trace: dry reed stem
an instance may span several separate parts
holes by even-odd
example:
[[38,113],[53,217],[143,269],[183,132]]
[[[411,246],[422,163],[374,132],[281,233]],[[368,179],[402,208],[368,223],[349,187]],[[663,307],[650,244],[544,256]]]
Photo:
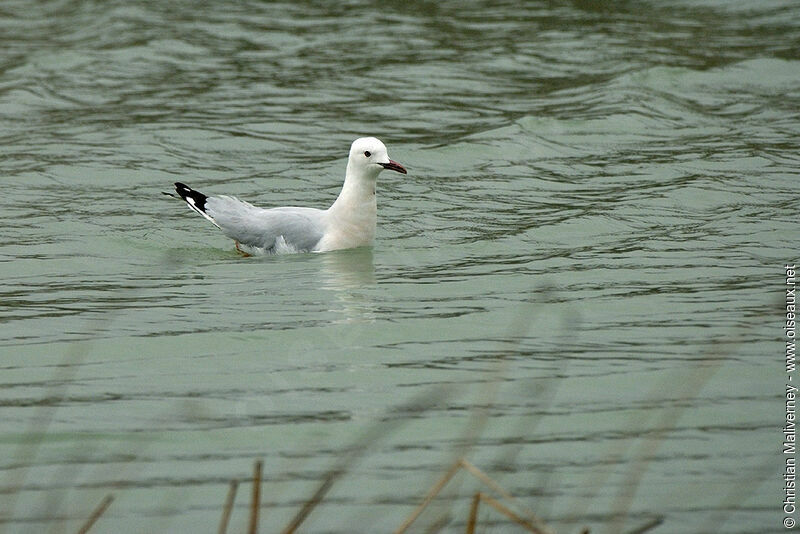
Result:
[[78,532],[78,534],[86,534],[105,511],[110,505],[114,499],[113,495],[107,495],[95,509],[91,515]]
[[[637,460],[623,484],[621,492],[616,499],[611,524],[606,531],[610,533],[620,532],[624,522],[623,511],[629,510],[648,465],[653,460],[656,450],[664,440],[666,434],[674,428],[678,418],[689,408],[686,406],[677,406],[662,412],[654,435],[646,437],[641,444],[639,453],[633,455]],[[678,398],[684,400],[696,397],[705,385],[722,366],[734,348],[746,341],[745,334],[755,328],[758,324],[751,322],[744,329],[734,330],[728,335],[717,340],[703,355],[701,362],[711,360],[711,364],[695,363],[697,370],[689,379],[677,385],[680,394]],[[660,524],[664,519],[659,517],[632,532],[644,532]],[[712,527],[718,529],[719,525]]]
[[470,520],[467,527],[467,534],[474,534],[475,529],[477,522],[477,515],[479,503],[482,501],[524,528],[530,532],[537,534],[544,534],[544,532],[528,521],[515,513],[504,505],[499,501],[484,493],[478,492],[473,499],[472,508],[470,514]]
[[[671,408],[662,410],[655,422],[653,431],[645,435],[639,445],[639,451],[632,453],[635,460],[628,474],[620,485],[621,489],[614,502],[611,521],[606,530],[609,534],[622,532],[627,513],[631,508],[635,495],[643,477],[654,457],[658,448],[664,441],[667,434],[674,429],[679,417],[686,411],[688,407],[679,405]],[[693,375],[679,384],[675,384],[674,388],[678,390],[677,398],[683,400],[695,398],[702,388],[720,368],[723,360],[719,360],[710,365],[700,366]]]
[[321,485],[290,522],[283,530],[281,534],[293,534],[322,500],[332,486],[335,481],[343,472],[342,470],[331,471]]
[[[22,466],[12,475],[8,486],[10,490],[7,498],[2,501],[0,511],[0,532],[12,521],[15,514],[17,501],[28,475],[41,448],[58,409],[58,402],[38,404],[23,434],[24,438],[20,442],[16,450],[9,456]],[[59,401],[64,398],[69,387],[77,375],[78,368],[84,361],[101,333],[106,332],[117,316],[121,313],[121,309],[112,309],[103,313],[100,318],[90,319],[86,322],[87,335],[85,339],[72,341],[57,368],[56,375],[44,394],[42,399],[55,399]],[[166,254],[159,265],[165,273],[179,265],[179,257]],[[102,502],[109,506],[114,498],[109,496]],[[56,503],[60,503],[64,498],[56,498]],[[101,515],[106,508],[99,509]],[[90,528],[91,523],[84,528]],[[136,291],[132,289],[122,291]]]
[[[291,534],[295,532],[313,510],[322,500],[338,478],[345,474],[357,461],[366,450],[369,445],[373,445],[399,429],[408,419],[385,417],[375,424],[371,425],[355,442],[336,465],[328,471],[322,483],[282,531],[282,534]],[[442,387],[435,391],[430,391],[416,397],[411,401],[391,410],[389,415],[411,412],[417,414],[424,413],[448,395],[453,387]]]
[[[543,307],[534,301],[534,292],[538,291],[545,297],[551,293],[552,288],[546,286],[530,290],[522,303],[522,308],[515,316],[502,343],[511,343],[513,347],[504,354],[498,355],[493,368],[487,372],[488,378],[483,384],[477,396],[478,399],[483,399],[482,406],[474,408],[457,443],[453,456],[456,460],[468,456],[489,423],[490,419],[489,414],[500,389],[504,382],[512,357],[520,354],[520,348],[537,315],[542,311]],[[434,523],[445,521],[450,512],[452,501],[447,501],[444,506],[444,510],[439,518]],[[526,429],[530,431],[532,425],[526,425]],[[439,531],[434,528],[434,532]]]
[[[10,489],[8,497],[3,500],[4,510],[0,510],[0,519],[3,523],[12,521],[16,508],[17,500],[25,484],[29,473],[35,464],[34,462],[44,442],[45,437],[51,425],[58,407],[58,401],[64,398],[70,383],[74,380],[77,373],[77,368],[83,361],[90,349],[84,349],[88,342],[77,341],[72,345],[56,369],[56,375],[48,386],[43,398],[54,400],[50,402],[42,402],[36,406],[16,450],[10,455],[22,468],[12,471],[11,480],[7,485]],[[101,331],[101,325],[95,331]]]
[[468,519],[466,530],[466,534],[473,534],[474,532],[477,521],[477,515],[480,501],[480,497],[481,493],[477,492],[474,496],[470,508],[470,513]]
[[527,515],[529,520],[534,524],[538,523],[542,525],[541,529],[546,530],[546,527],[543,527],[543,521],[539,518],[530,510],[521,503],[507,491],[503,488],[495,481],[482,471],[466,460],[462,458],[460,461],[461,466],[471,474],[499,494],[504,498],[512,503],[522,512]]
[[435,497],[444,487],[450,480],[462,467],[461,458],[453,464],[437,482],[433,485],[424,499],[399,527],[394,532],[394,534],[402,534],[419,516]]
[[[78,474],[87,466],[82,462],[67,462],[57,469],[51,479],[55,481],[74,480],[78,479]],[[45,501],[41,509],[48,510],[50,514],[56,515],[61,508],[61,504],[65,500],[69,490],[59,491],[49,491],[45,497]],[[78,456],[78,451],[84,452],[87,457],[91,457],[97,447],[81,444],[80,447],[76,446],[71,454],[65,454],[65,456],[70,457]],[[64,526],[62,522],[52,521],[51,525],[48,531],[51,534],[62,534],[64,530]]]
[[234,502],[238,487],[238,481],[234,479],[235,480],[231,480],[228,492],[226,498],[218,530],[218,534],[226,534]]
[[[523,525],[537,534],[552,534],[552,530],[545,526],[542,520],[524,506],[513,496],[485,473],[463,458],[459,458],[430,489],[423,500],[394,532],[394,534],[403,534],[430,504],[459,470],[463,469],[516,506],[527,515],[527,519],[522,517],[503,505],[499,501],[479,492],[480,498],[515,521]],[[473,510],[477,515],[477,503],[473,501]],[[499,507],[495,506],[495,502]]]
[[258,529],[258,520],[260,504],[260,496],[261,480],[263,464],[262,460],[257,460],[254,465],[252,496],[250,513],[249,534],[256,534]]
[[755,471],[757,473],[766,473],[766,475],[762,475],[761,479],[754,479],[745,475],[739,483],[730,485],[730,490],[721,501],[716,511],[712,513],[698,530],[698,532],[722,532],[722,525],[730,518],[730,508],[742,508],[748,496],[756,494],[760,487],[773,474],[773,459],[771,456],[767,461],[761,464]]
[[[673,429],[678,419],[689,407],[677,406],[670,409],[663,410],[655,417],[656,423],[651,425],[652,432],[644,437],[639,447],[640,451],[633,453],[633,466],[622,484],[621,489],[615,499],[610,523],[606,525],[605,532],[611,534],[621,532],[626,516],[642,478],[667,433]],[[725,354],[719,345],[724,344],[733,347],[743,342],[744,332],[734,332],[722,339],[731,340],[717,343],[703,354],[704,358],[692,366],[699,369],[687,379],[676,381],[674,375],[669,374],[652,388],[650,397],[655,398],[659,390],[671,388],[678,391],[677,399],[684,400],[694,398],[725,362]],[[594,499],[600,488],[606,487],[605,481],[613,473],[610,467],[597,474],[590,475],[584,486],[593,489],[586,495],[576,497],[568,509],[579,510],[582,503]],[[632,440],[626,440],[613,447],[606,457],[613,461],[620,461],[627,451],[634,448],[635,444]],[[641,430],[652,414],[644,412],[629,418],[628,428]],[[634,530],[633,532],[644,532],[641,528],[651,529],[664,519],[659,517],[647,524]]]

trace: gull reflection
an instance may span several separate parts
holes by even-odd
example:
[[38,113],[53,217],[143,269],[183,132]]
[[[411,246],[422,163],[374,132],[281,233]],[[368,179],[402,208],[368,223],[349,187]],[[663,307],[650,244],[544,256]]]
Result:
[[350,322],[373,321],[375,317],[375,308],[374,293],[368,290],[375,285],[375,271],[372,248],[368,247],[361,248],[333,251],[322,254],[321,288],[337,292],[337,301],[342,305],[337,309],[333,310],[341,313],[343,317],[339,322]]

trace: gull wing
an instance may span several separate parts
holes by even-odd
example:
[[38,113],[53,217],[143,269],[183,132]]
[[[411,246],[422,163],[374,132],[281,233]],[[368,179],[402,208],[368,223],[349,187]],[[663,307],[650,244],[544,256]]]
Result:
[[326,225],[326,212],[320,209],[297,207],[284,207],[268,209],[259,208],[231,196],[214,196],[206,199],[204,212],[226,235],[244,245],[261,248],[267,251],[273,251],[279,237],[288,245],[300,251],[311,251],[323,237]]

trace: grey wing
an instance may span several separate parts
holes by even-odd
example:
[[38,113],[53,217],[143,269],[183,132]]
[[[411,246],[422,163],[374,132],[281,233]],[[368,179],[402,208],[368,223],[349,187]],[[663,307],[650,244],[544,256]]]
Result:
[[226,235],[242,244],[269,250],[273,249],[278,238],[282,237],[286,243],[300,251],[311,251],[324,235],[325,227],[325,211],[311,208],[287,207],[268,209],[259,208],[231,196],[208,197],[206,204],[206,211]]

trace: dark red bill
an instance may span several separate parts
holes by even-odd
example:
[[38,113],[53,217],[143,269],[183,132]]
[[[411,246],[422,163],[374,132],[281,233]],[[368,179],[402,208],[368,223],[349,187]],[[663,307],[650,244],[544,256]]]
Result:
[[398,172],[403,174],[407,174],[406,170],[400,163],[391,160],[387,163],[380,163],[384,168]]

